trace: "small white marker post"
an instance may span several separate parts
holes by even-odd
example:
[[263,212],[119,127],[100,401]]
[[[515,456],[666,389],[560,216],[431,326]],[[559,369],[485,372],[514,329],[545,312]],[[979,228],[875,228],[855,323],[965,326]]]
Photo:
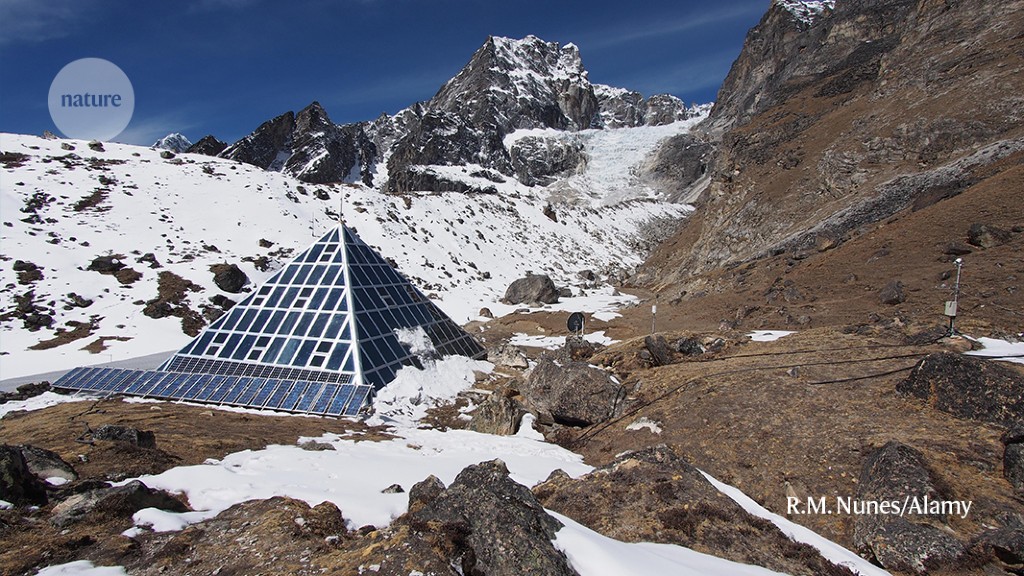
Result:
[[656,325],[657,303],[657,298],[656,301],[651,307],[652,317],[652,322],[651,333],[652,335],[656,333]]
[[945,301],[944,315],[949,316],[949,336],[956,336],[954,324],[958,309],[958,300],[960,285],[961,271],[963,262],[962,258],[957,258],[954,262],[957,267],[957,273],[954,290],[954,297],[952,301]]

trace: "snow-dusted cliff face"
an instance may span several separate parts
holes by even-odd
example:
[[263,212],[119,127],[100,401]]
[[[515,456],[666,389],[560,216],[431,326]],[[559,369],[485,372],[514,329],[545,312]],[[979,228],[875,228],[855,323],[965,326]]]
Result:
[[[525,130],[552,130],[569,134],[586,130],[612,130],[675,124],[689,120],[707,111],[689,107],[672,95],[656,95],[646,98],[637,92],[591,83],[576,45],[561,45],[531,36],[521,39],[490,37],[457,75],[444,84],[430,101],[416,103],[392,116],[383,115],[371,122],[342,125],[332,123],[323,107],[315,102],[297,113],[288,112],[263,123],[253,132],[219,154],[273,171],[280,171],[310,183],[359,182],[393,193],[440,192],[477,192],[490,189],[490,184],[512,179],[529,186],[547,186],[582,170],[589,157],[574,144],[552,146],[552,142],[513,152],[505,144],[509,136]],[[483,188],[468,186],[465,178],[450,179],[448,171],[437,167],[462,166],[490,181]]]

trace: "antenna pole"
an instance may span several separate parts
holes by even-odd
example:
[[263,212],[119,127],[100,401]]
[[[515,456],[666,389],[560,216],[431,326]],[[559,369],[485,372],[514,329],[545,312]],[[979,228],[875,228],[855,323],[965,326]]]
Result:
[[951,313],[949,316],[949,336],[955,336],[955,320],[958,310],[958,301],[960,289],[961,274],[963,262],[962,258],[957,258],[955,262],[957,269],[957,273],[954,290],[954,298],[952,302]]

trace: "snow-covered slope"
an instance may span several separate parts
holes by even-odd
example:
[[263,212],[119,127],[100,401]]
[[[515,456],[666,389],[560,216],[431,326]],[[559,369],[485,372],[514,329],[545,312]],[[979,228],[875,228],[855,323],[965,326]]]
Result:
[[[210,297],[242,298],[217,289],[209,266],[220,263],[237,264],[257,286],[291,255],[333,226],[343,205],[345,222],[429,293],[437,294],[440,306],[460,323],[474,317],[483,305],[498,313],[512,309],[496,303],[510,282],[528,271],[551,274],[560,285],[572,284],[582,268],[601,272],[639,264],[645,229],[653,219],[677,219],[688,213],[689,207],[637,199],[606,207],[558,206],[553,218],[545,214],[544,188],[529,188],[516,182],[491,183],[500,194],[434,194],[391,196],[361,185],[314,185],[235,161],[193,154],[163,160],[158,150],[107,143],[102,151],[90,149],[87,142],[2,134],[0,140],[0,379],[174,350],[189,340],[182,327],[194,332],[220,308]],[[111,255],[136,273],[122,271],[116,276],[89,269],[95,258]],[[472,167],[448,166],[453,177],[474,179]],[[171,315],[155,319],[142,312],[162,307]],[[592,301],[579,301],[584,310]]]

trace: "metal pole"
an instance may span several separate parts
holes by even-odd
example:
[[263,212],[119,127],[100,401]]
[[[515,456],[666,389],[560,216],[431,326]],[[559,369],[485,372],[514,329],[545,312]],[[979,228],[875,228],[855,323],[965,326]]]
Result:
[[651,333],[652,335],[656,333],[656,324],[657,302],[657,296],[654,304],[652,306],[652,316]]
[[958,258],[954,261],[957,267],[957,273],[954,291],[954,309],[956,312],[950,316],[949,331],[949,336],[955,336],[955,318],[958,311],[958,300],[960,288],[961,273],[963,262],[962,258]]

